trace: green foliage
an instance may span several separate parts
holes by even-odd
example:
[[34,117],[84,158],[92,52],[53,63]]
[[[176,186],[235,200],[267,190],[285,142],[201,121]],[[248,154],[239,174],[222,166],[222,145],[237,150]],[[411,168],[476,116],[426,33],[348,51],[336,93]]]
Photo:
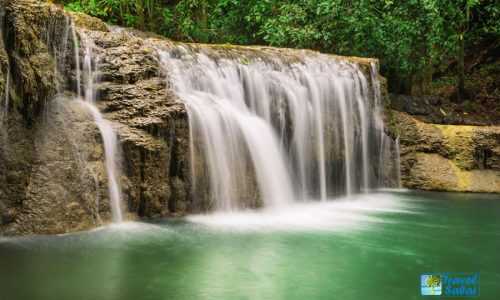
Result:
[[497,0],[409,0],[405,1],[383,0],[178,0],[170,1],[148,0],[74,0],[65,2],[67,9],[84,12],[112,23],[154,31],[177,40],[204,42],[246,44],[264,44],[276,46],[314,49],[330,53],[376,57],[381,59],[383,73],[395,82],[402,82],[397,88],[408,89],[417,82],[425,81],[432,73],[443,71],[456,56],[460,38],[464,38],[468,46],[484,40],[498,40],[500,36],[500,8]]

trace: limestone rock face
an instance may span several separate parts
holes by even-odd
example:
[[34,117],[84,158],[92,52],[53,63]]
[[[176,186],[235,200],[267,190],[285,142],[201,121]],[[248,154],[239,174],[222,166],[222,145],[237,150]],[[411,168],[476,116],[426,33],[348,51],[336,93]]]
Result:
[[[66,72],[64,49],[68,47],[64,42],[66,24],[69,20],[61,9],[40,1],[24,1],[0,0],[0,156],[0,233],[65,232],[60,227],[75,228],[89,227],[82,224],[92,223],[95,216],[91,213],[86,214],[85,218],[76,217],[83,209],[96,210],[95,205],[90,205],[83,194],[78,195],[75,189],[80,182],[69,183],[67,178],[75,178],[76,171],[72,168],[71,161],[73,157],[67,137],[58,125],[63,120],[59,117],[50,118],[50,122],[45,122],[48,118],[61,112],[60,107],[52,107],[48,104],[63,81],[62,73]],[[70,204],[79,203],[73,211],[65,210],[62,218],[56,215],[55,209],[62,210]],[[74,115],[68,112],[64,119],[72,119]],[[69,128],[80,127],[77,120]],[[71,223],[71,225],[60,224],[61,219],[67,219],[62,223]],[[73,191],[71,197],[67,196],[68,191]],[[48,132],[48,128],[55,128],[53,132]],[[57,55],[62,61],[56,61]],[[80,174],[85,178],[85,171]]]
[[[59,97],[46,106],[45,117],[28,130],[30,140],[19,136],[8,136],[7,139],[20,138],[25,143],[32,143],[30,150],[26,155],[30,163],[27,167],[30,173],[19,176],[24,182],[24,190],[14,190],[11,197],[22,203],[11,203],[12,220],[3,220],[5,233],[16,234],[45,233],[58,233],[93,228],[101,223],[101,218],[105,220],[109,218],[109,208],[108,201],[102,200],[107,193],[106,185],[100,183],[106,181],[106,175],[103,171],[103,152],[99,135],[92,118],[78,102]],[[16,173],[16,165],[12,165],[9,169],[7,184],[11,185],[9,176]],[[17,157],[15,150],[7,146],[9,156]],[[23,197],[15,199],[16,194]]]
[[100,52],[96,54],[99,58],[100,79],[97,88],[100,109],[108,120],[114,121],[122,145],[123,153],[124,193],[130,211],[142,217],[158,217],[173,214],[183,214],[192,209],[189,200],[189,159],[189,133],[186,110],[183,105],[168,87],[165,70],[161,69],[153,41],[141,38],[121,30],[111,32],[80,29],[82,33],[92,38],[98,47]]
[[410,188],[429,190],[471,192],[493,192],[500,193],[500,126],[439,125],[422,122],[403,112],[392,111],[392,119],[391,130],[400,136],[402,181],[404,186]]
[[121,183],[124,206],[129,218],[141,217],[146,218],[182,214],[193,209],[189,199],[188,162],[188,130],[187,115],[184,107],[167,88],[165,72],[160,69],[157,57],[150,44],[144,39],[122,32],[110,32],[107,26],[99,20],[82,14],[69,14],[48,2],[29,0],[0,0],[0,14],[2,27],[0,44],[0,234],[53,234],[87,229],[101,225],[111,219],[107,186],[103,141],[92,117],[76,97],[76,68],[71,28],[72,22],[78,27],[76,33],[78,40],[89,35],[99,48],[99,82],[96,86],[99,106],[106,119],[111,121],[119,136],[121,157]]
[[61,79],[56,72],[56,62],[52,53],[60,50],[63,45],[63,29],[67,21],[64,12],[56,7],[42,2],[25,0],[14,1],[10,0],[0,0],[2,20],[2,45],[9,59],[2,59],[2,71],[6,74],[8,65],[11,80],[9,93],[11,98],[25,117],[26,122],[32,122],[43,106],[46,99],[54,95],[58,84]]

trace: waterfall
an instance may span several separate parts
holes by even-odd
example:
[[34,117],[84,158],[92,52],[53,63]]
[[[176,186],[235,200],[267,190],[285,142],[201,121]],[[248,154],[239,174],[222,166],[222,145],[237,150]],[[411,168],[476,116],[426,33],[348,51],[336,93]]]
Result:
[[76,74],[75,73],[76,80],[76,84],[77,94],[80,98],[81,94],[81,80],[80,59],[79,50],[78,39],[76,33],[75,27],[71,24],[70,26],[71,28],[71,35],[73,43],[74,49],[74,58]]
[[[72,39],[74,44],[76,69],[77,91],[79,97],[83,96],[84,102],[80,101],[88,110],[92,116],[100,132],[103,141],[105,153],[105,167],[108,180],[108,192],[113,222],[122,222],[123,218],[121,191],[119,181],[119,170],[117,161],[119,157],[118,152],[118,140],[117,135],[113,128],[111,123],[104,118],[95,104],[96,96],[96,92],[95,85],[98,80],[97,74],[98,74],[99,57],[95,55],[93,51],[96,47],[90,37],[81,32],[79,34],[81,38],[80,41],[84,47],[83,69],[81,69],[79,55],[80,51],[75,29],[72,27]],[[83,95],[81,85],[81,75],[83,75]]]
[[[200,49],[190,45],[178,45],[168,49],[159,50],[160,59],[168,75],[168,79],[178,97],[185,103],[189,118],[191,146],[191,165],[193,192],[194,197],[207,197],[215,208],[221,210],[235,210],[260,201],[265,206],[276,206],[295,201],[305,201],[316,198],[324,201],[329,197],[369,191],[380,186],[380,177],[385,176],[385,145],[391,140],[384,132],[377,67],[373,62],[368,79],[358,64],[339,60],[332,56],[311,52],[294,51],[292,56],[261,53],[231,55],[230,51],[207,47]],[[257,189],[256,193],[251,193],[252,188]]]
[[377,128],[379,128],[377,134],[379,141],[377,145],[379,155],[378,160],[378,187],[392,187],[401,188],[400,152],[400,143],[399,136],[394,139],[394,140],[385,133],[385,125],[382,112],[383,108],[381,100],[381,94],[378,69],[375,63],[371,63],[370,68],[371,82],[372,82],[375,107],[374,116]]
[[[3,130],[3,123],[7,121],[9,106],[10,94],[9,96],[10,86],[10,65],[7,57],[7,73],[5,78],[5,82],[3,98],[1,102],[3,102],[1,107],[0,114],[0,126]],[[0,47],[3,45],[5,36],[4,35],[4,25],[5,11],[2,6],[0,9]]]
[[[248,184],[248,167],[251,166],[256,174],[257,183],[265,205],[272,206],[279,206],[293,200],[292,183],[278,136],[272,129],[269,122],[270,115],[265,119],[251,113],[244,101],[241,88],[235,80],[239,77],[235,74],[228,74],[227,80],[223,80],[218,72],[216,66],[208,66],[214,63],[206,57],[201,63],[207,66],[207,80],[191,83],[204,85],[205,89],[194,90],[190,83],[191,77],[183,78],[181,72],[182,66],[173,67],[171,71],[178,71],[179,80],[175,82],[177,91],[188,107],[192,142],[200,137],[200,147],[204,147],[207,160],[211,191],[217,209],[224,210],[238,209],[242,205],[236,200],[240,198],[242,189],[252,189]],[[164,62],[168,63],[168,53],[163,53]],[[196,74],[182,72],[187,76]],[[227,72],[235,72],[235,69],[228,69]],[[190,150],[196,152],[195,146]],[[256,147],[247,147],[254,144]]]
[[4,98],[2,110],[2,119],[0,120],[7,122],[8,113],[9,109],[9,101],[10,97],[9,93],[10,87],[10,79],[11,81],[10,74],[10,69],[8,65],[7,72],[5,82],[5,86],[3,98]]
[[400,137],[398,136],[395,141],[395,149],[394,153],[395,157],[395,165],[396,181],[397,185],[396,186],[397,188],[401,188],[402,187],[401,180],[401,173],[400,146]]

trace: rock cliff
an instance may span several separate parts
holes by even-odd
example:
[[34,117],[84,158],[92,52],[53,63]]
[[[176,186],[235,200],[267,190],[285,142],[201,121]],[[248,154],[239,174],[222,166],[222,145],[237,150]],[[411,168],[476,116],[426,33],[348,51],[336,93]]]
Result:
[[393,111],[390,115],[391,122],[390,127],[393,133],[400,136],[401,152],[401,168],[402,182],[405,187],[416,189],[444,191],[471,192],[500,192],[500,126],[447,125],[425,123],[404,112]]
[[99,132],[90,115],[75,99],[76,82],[74,48],[70,24],[77,24],[77,40],[84,35],[94,38],[100,52],[100,79],[97,89],[100,108],[113,123],[121,143],[121,183],[124,201],[131,217],[154,217],[185,213],[191,207],[188,196],[189,186],[187,172],[188,135],[187,116],[184,107],[166,87],[167,82],[152,49],[143,39],[124,33],[111,33],[105,24],[97,19],[79,14],[70,15],[59,8],[46,2],[26,0],[9,1],[1,0],[0,5],[2,35],[0,41],[0,93],[1,97],[0,152],[0,234],[60,233],[91,228],[109,221],[110,213],[102,142]]

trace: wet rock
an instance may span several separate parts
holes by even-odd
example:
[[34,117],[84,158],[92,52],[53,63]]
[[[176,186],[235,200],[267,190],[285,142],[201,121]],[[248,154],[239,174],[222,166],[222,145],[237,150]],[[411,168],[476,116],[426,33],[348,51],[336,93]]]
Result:
[[158,217],[186,213],[191,206],[189,196],[189,174],[188,157],[189,151],[187,114],[183,105],[167,87],[166,73],[160,67],[157,55],[149,41],[121,31],[116,32],[93,32],[84,32],[93,39],[100,48],[99,56],[103,58],[99,61],[100,81],[97,86],[100,110],[104,112],[107,119],[114,121],[122,144],[123,154],[123,172],[129,183],[125,195],[130,211],[137,213],[141,217]]
[[97,31],[101,31],[105,32],[109,31],[107,25],[101,20],[83,13],[77,12],[67,12],[70,14],[71,18],[76,26],[90,30]]
[[[165,73],[160,69],[157,55],[148,41],[125,32],[110,32],[105,24],[99,20],[82,14],[68,13],[50,3],[30,0],[0,0],[5,23],[4,35],[0,42],[0,95],[4,95],[7,70],[11,72],[12,80],[10,94],[14,104],[0,126],[0,234],[62,233],[91,228],[109,221],[111,216],[107,188],[107,177],[104,167],[104,153],[100,134],[88,112],[80,106],[71,93],[76,90],[75,65],[70,23],[77,24],[77,39],[83,33],[94,40],[99,50],[99,63],[98,105],[117,130],[121,144],[121,185],[127,214],[146,218],[182,214],[193,209],[189,199],[188,160],[188,133],[187,116],[184,107],[167,87]],[[55,97],[57,90],[66,90],[65,95]]]
[[67,19],[63,11],[55,6],[49,5],[42,2],[26,0],[1,0],[0,5],[3,9],[3,26],[3,47],[7,55],[7,62],[11,77],[11,91],[12,103],[20,109],[25,120],[29,125],[35,119],[37,114],[41,111],[44,104],[55,94],[57,86],[62,80],[56,72],[56,62],[53,55],[55,51],[60,51],[63,44],[64,34],[62,29],[66,25]]

